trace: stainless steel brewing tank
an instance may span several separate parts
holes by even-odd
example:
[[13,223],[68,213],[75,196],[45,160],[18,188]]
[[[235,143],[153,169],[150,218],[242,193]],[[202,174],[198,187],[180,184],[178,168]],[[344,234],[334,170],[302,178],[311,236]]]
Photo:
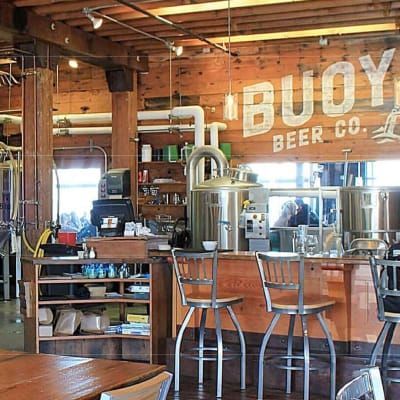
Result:
[[399,239],[400,229],[400,187],[348,187],[340,189],[342,226],[345,248],[348,248],[352,240],[358,238],[376,238],[385,240],[390,243],[393,240]]
[[191,193],[191,224],[193,247],[200,248],[203,240],[214,240],[218,241],[218,248],[222,249],[247,250],[248,245],[244,235],[244,230],[239,228],[239,219],[242,208],[243,201],[249,198],[249,190],[263,186],[257,183],[237,181],[228,176],[224,176],[206,181],[194,187]]

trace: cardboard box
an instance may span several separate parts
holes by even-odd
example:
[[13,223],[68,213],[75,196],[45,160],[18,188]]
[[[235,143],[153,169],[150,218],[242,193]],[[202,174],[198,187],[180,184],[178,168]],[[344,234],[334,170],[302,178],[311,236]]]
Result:
[[87,240],[87,245],[89,249],[93,247],[96,254],[96,258],[123,258],[142,257],[144,258],[148,256],[148,242],[147,238],[135,237],[107,237],[105,238],[91,238]]

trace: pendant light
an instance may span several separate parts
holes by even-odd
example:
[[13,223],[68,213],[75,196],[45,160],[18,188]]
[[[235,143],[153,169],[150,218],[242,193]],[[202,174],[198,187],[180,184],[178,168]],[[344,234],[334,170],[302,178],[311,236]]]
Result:
[[224,103],[223,116],[224,120],[238,120],[238,98],[237,94],[233,94],[232,91],[231,63],[231,13],[230,0],[228,0],[228,53],[227,51],[228,57],[228,93],[225,94],[224,99]]

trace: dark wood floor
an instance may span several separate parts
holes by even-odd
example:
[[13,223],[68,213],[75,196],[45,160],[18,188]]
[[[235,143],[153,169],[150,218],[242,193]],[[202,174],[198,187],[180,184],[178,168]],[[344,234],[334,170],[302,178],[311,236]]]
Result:
[[[179,393],[174,393],[173,388],[173,381],[172,383],[170,392],[167,400],[207,400],[215,398],[215,385],[211,382],[206,382],[201,388],[196,384],[194,378],[192,382],[190,382],[190,378],[185,378],[185,381],[181,383],[181,389]],[[257,392],[255,386],[250,386],[244,391],[240,391],[238,385],[224,384],[223,389],[223,398],[231,400],[252,400],[257,399]],[[285,395],[282,391],[266,391],[264,394],[264,400],[302,400],[303,398],[301,393],[297,393],[289,395]],[[311,400],[324,400],[320,396],[314,397],[311,396]]]

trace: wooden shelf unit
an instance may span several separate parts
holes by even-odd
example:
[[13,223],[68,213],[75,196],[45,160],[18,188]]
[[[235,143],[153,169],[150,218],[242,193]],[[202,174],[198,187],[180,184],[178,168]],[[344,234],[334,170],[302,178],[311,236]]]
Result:
[[[24,319],[24,337],[25,351],[36,353],[42,352],[47,353],[80,356],[99,357],[128,360],[145,361],[152,363],[165,363],[166,345],[166,340],[171,331],[171,272],[167,264],[160,258],[118,258],[73,260],[65,258],[41,258],[23,257],[23,272],[24,282],[30,290],[30,300],[26,306],[26,311]],[[119,309],[121,321],[126,321],[127,306],[134,304],[147,304],[149,311],[150,335],[110,334],[76,334],[72,336],[61,336],[39,337],[38,307],[48,306],[53,309],[63,305],[91,305],[116,304]],[[117,284],[119,294],[125,293],[125,285],[135,283],[147,283],[150,287],[148,300],[125,297],[100,297],[85,299],[47,299],[40,299],[41,287],[45,285],[60,287],[60,285],[81,285],[86,283],[92,283]],[[53,271],[62,266],[74,266],[78,269],[82,264],[120,264],[124,263],[133,264],[147,264],[149,271],[149,278],[123,278],[87,279],[83,278],[75,279],[47,279],[39,275],[43,267],[50,267]]]
[[[148,182],[138,182],[139,189],[138,204],[139,213],[145,218],[155,220],[157,215],[170,215],[173,220],[184,217],[186,205],[182,203],[186,195],[186,178],[184,175],[184,166],[179,162],[154,161],[150,162],[143,162],[139,163],[139,170],[148,170]],[[176,180],[174,182],[152,182],[158,178],[164,178]],[[179,195],[181,203],[177,204],[173,204],[173,196],[176,192]],[[169,204],[163,204],[163,195],[169,195]],[[151,195],[150,188],[156,188],[158,195]]]

